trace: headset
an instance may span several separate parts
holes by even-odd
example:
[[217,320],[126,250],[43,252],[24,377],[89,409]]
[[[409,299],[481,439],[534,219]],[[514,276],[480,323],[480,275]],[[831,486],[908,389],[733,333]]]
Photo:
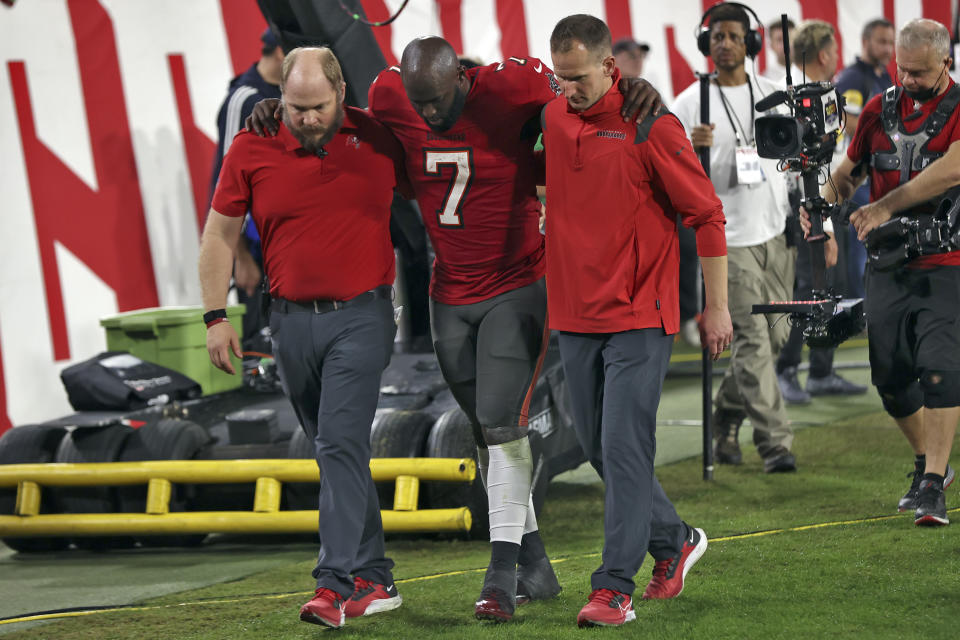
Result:
[[697,46],[700,52],[706,57],[710,57],[710,37],[711,29],[704,24],[716,8],[723,6],[732,6],[741,8],[753,17],[758,27],[757,29],[748,29],[744,39],[747,55],[753,60],[762,50],[764,28],[756,13],[749,7],[743,4],[734,2],[721,2],[710,7],[702,16],[697,35]]

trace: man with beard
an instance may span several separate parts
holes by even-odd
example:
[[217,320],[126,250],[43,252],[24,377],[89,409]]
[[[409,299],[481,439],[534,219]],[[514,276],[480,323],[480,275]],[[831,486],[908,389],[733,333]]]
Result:
[[[518,58],[471,69],[462,68],[453,47],[439,36],[414,39],[403,52],[400,66],[383,70],[370,87],[368,102],[371,113],[394,133],[404,147],[407,170],[436,254],[431,289],[431,321],[434,346],[444,379],[472,424],[478,449],[478,467],[488,492],[492,556],[474,614],[482,620],[507,621],[513,616],[516,603],[554,597],[561,591],[539,534],[530,494],[533,464],[528,437],[528,405],[547,345],[544,246],[538,223],[540,208],[535,189],[538,182],[534,152],[542,107],[556,96],[557,86],[550,69],[539,60]],[[642,80],[623,82],[625,120],[658,107],[660,97]],[[265,100],[256,107],[248,128],[271,130],[275,103]]]
[[754,128],[756,102],[782,87],[766,79],[748,74],[745,64],[748,44],[754,54],[760,51],[746,11],[738,3],[719,3],[708,10],[709,26],[705,34],[718,75],[709,88],[709,111],[714,122],[709,125],[700,124],[700,88],[696,83],[680,94],[672,108],[688,132],[695,148],[710,147],[711,180],[724,207],[728,262],[729,312],[733,320],[734,334],[730,362],[716,396],[714,421],[717,463],[742,464],[738,435],[743,420],[749,415],[753,429],[753,440],[767,473],[796,470],[796,461],[790,449],[793,438],[774,367],[775,354],[786,341],[790,324],[783,322],[769,324],[765,316],[751,314],[753,304],[789,299],[793,289],[795,253],[787,247],[784,232],[786,219],[790,212],[785,178],[776,168],[777,161],[758,158]]
[[212,364],[233,375],[229,352],[240,355],[237,334],[226,320],[224,309],[233,256],[244,214],[249,210],[262,236],[264,260],[272,298],[270,324],[274,353],[285,388],[304,431],[316,446],[316,459],[323,478],[319,498],[319,558],[314,571],[317,595],[300,610],[300,620],[336,628],[346,618],[394,609],[402,603],[391,574],[393,562],[386,557],[379,504],[370,472],[370,427],[375,414],[381,373],[389,361],[396,331],[391,300],[395,260],[388,227],[394,186],[403,184],[401,150],[391,134],[362,110],[343,106],[345,85],[339,63],[328,48],[297,48],[284,59],[281,81],[284,115],[277,137],[263,138],[244,132],[235,138],[225,160],[202,239],[199,268],[208,333],[207,344]]
[[[960,251],[954,251],[917,257],[898,268],[882,271],[868,265],[865,278],[867,323],[872,377],[885,409],[897,423],[915,453],[911,487],[898,503],[899,511],[914,511],[915,525],[948,525],[944,492],[955,476],[948,462],[960,412],[960,276]],[[950,54],[949,32],[941,23],[921,18],[905,24],[896,40],[897,74],[902,87],[891,87],[865,105],[847,155],[820,193],[830,202],[851,197],[869,167],[871,202],[853,213],[850,219],[862,242],[872,230],[895,216],[920,217],[933,211],[933,203],[960,183],[960,89],[949,76]]]

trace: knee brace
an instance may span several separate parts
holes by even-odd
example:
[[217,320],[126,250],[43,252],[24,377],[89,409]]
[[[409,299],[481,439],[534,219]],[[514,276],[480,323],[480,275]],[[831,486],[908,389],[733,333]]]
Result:
[[918,411],[924,404],[924,392],[917,381],[913,381],[905,387],[895,386],[883,386],[878,388],[884,409],[894,418],[904,418]]
[[960,372],[947,370],[925,370],[920,377],[920,385],[923,391],[923,406],[933,409],[960,406]]

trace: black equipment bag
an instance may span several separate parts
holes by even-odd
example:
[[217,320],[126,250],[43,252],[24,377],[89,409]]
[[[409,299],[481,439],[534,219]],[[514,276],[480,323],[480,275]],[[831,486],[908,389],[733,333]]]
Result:
[[76,411],[133,410],[156,404],[164,404],[173,400],[196,398],[201,395],[201,387],[197,382],[178,372],[153,363],[144,361],[126,352],[104,352],[88,360],[65,368],[61,373],[61,379],[67,392],[70,403]]

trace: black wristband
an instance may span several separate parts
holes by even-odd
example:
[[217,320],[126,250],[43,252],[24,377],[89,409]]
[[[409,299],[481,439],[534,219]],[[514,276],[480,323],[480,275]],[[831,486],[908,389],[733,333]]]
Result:
[[227,315],[226,310],[221,308],[222,309],[215,309],[207,312],[203,314],[203,321],[206,325],[217,319],[226,319]]

